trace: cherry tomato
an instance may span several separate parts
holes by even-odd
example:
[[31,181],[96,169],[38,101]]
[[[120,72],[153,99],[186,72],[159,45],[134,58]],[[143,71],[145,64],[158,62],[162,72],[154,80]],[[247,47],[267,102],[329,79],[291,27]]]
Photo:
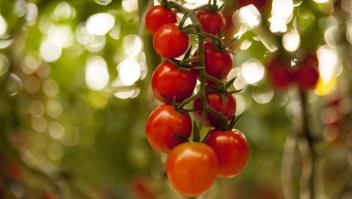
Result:
[[302,62],[301,64],[300,62],[300,66],[307,66],[312,67],[317,69],[319,64],[318,58],[317,58],[316,54],[310,53],[308,53],[306,57]]
[[219,79],[223,79],[226,78],[230,71],[232,67],[232,58],[230,54],[224,51],[219,50],[215,48],[213,44],[210,42],[206,42],[204,48],[205,46],[205,55],[204,62],[206,70],[207,73],[212,76]]
[[205,10],[201,10],[197,13],[197,17],[204,31],[211,34],[216,35],[218,34],[219,30],[220,30],[225,27],[226,21],[224,15],[223,16],[222,12],[213,12]]
[[307,90],[314,89],[318,81],[319,77],[319,73],[317,69],[311,66],[300,66],[295,73],[295,78],[298,85],[302,90]]
[[166,172],[169,180],[173,187],[180,193],[185,196],[191,197],[198,196],[202,194],[208,190],[212,185],[216,178],[218,169],[218,161],[215,152],[207,145],[203,143],[190,142],[186,142],[175,147],[169,154],[166,164]]
[[307,90],[314,89],[317,83],[319,78],[318,65],[318,60],[316,54],[309,53],[306,57],[302,62],[303,63],[298,64],[298,67],[295,73],[295,79],[299,87],[303,90]]
[[189,41],[188,35],[181,32],[181,31],[177,25],[173,23],[167,23],[169,24],[165,24],[158,29],[154,36],[153,45],[155,50],[159,56],[167,58],[175,58],[181,56],[186,51],[188,47]]
[[[207,92],[206,94],[206,98],[209,105],[211,107],[220,113],[228,120],[235,116],[236,109],[236,102],[234,96],[230,94],[226,95],[226,99],[224,104],[220,93],[215,92]],[[207,126],[211,126],[220,127],[220,121],[218,117],[215,114],[208,112],[205,119],[204,124]],[[195,115],[198,119],[202,113],[203,109],[203,105],[200,98],[196,98],[194,102],[194,109],[199,110],[201,111],[199,112],[195,112]]]
[[169,9],[163,7],[159,5],[158,5],[150,8],[147,13],[145,19],[146,26],[148,31],[153,35],[154,35],[157,30],[163,25],[169,23],[175,23],[177,22],[176,13]]
[[177,103],[191,96],[195,88],[197,79],[195,71],[183,71],[175,67],[171,62],[165,61],[158,65],[154,72],[152,76],[152,87],[154,94],[156,98],[163,102],[168,103],[172,103],[175,96]]
[[267,67],[268,72],[268,76],[274,88],[278,90],[283,90],[288,88],[289,86],[294,80],[293,72],[291,71],[289,67],[280,60],[276,58],[270,62],[268,68]]
[[232,177],[236,175],[241,172],[246,164],[248,157],[249,153],[249,149],[247,141],[245,137],[241,131],[233,129],[233,130],[224,131],[216,130],[212,130],[209,135],[205,143],[211,147],[215,152],[217,156],[219,164],[218,176],[226,178]]
[[188,138],[190,136],[192,129],[192,122],[189,113],[181,113],[177,111],[170,105],[165,104],[155,109],[153,112],[152,112],[147,120],[146,129],[146,136],[148,141],[152,147],[159,151],[164,152],[168,152],[174,147],[182,142],[181,140],[173,136],[172,134],[180,134]]

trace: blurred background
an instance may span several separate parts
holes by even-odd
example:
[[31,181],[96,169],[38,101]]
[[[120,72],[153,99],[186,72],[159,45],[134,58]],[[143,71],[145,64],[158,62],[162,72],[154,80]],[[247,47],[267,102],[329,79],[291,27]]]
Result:
[[[144,28],[144,14],[149,7],[158,2],[142,0],[89,0],[73,1],[51,0],[0,0],[0,198],[49,199],[91,199],[131,199],[184,198],[173,190],[166,180],[164,167],[166,155],[152,149],[145,137],[145,125],[148,115],[159,104],[150,90],[150,77],[153,70],[161,61],[152,48],[152,37]],[[224,7],[227,25],[223,32],[227,39],[239,38],[231,47],[234,52],[234,67],[229,76],[237,76],[234,87],[243,91],[235,94],[237,102],[237,115],[244,114],[236,126],[246,135],[250,146],[250,156],[244,171],[234,178],[217,180],[209,191],[199,198],[243,199],[316,198],[323,199],[352,198],[351,166],[352,162],[352,103],[352,8],[350,0],[226,0]],[[279,90],[273,86],[268,75],[267,65],[270,60],[278,56],[287,61],[292,68],[302,55],[310,52],[318,54],[320,79],[314,90],[302,91],[294,84]],[[209,1],[186,0],[178,2],[190,8],[196,7]]]

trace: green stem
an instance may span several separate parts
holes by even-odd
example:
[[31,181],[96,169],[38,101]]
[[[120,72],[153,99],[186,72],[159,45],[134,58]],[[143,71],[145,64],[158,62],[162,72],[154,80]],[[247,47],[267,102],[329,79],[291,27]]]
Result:
[[302,115],[302,138],[307,144],[306,150],[301,150],[301,155],[309,158],[309,162],[308,160],[306,167],[311,171],[306,173],[307,176],[302,176],[302,180],[303,179],[307,180],[306,181],[302,183],[308,186],[308,187],[310,199],[314,199],[315,197],[315,176],[316,164],[317,154],[314,148],[314,144],[315,140],[314,140],[310,126],[309,115],[307,100],[307,96],[305,92],[300,90],[299,93],[302,109],[301,107]]
[[[199,138],[200,132],[207,113],[209,108],[206,97],[206,73],[205,68],[199,70],[200,72],[200,87],[199,94],[203,107],[203,111],[197,125],[198,129],[197,127],[198,132],[193,132],[194,134],[193,138]],[[198,54],[200,57],[204,57],[204,37],[200,36],[199,35],[198,42]],[[198,64],[202,67],[203,65],[204,67],[204,59],[200,59]],[[195,141],[200,141],[198,140],[192,140]],[[200,30],[200,25],[199,28]]]
[[184,100],[177,105],[177,109],[179,110],[183,110],[183,107],[187,104],[191,102],[195,99],[199,97],[199,95],[197,94],[195,95],[194,95]]
[[221,81],[221,80],[214,77],[208,74],[206,74],[206,78],[211,81],[215,83],[221,87],[221,88],[225,87],[223,81]]
[[198,56],[196,57],[192,57],[185,59],[180,62],[180,64],[184,65],[185,64],[195,62],[200,62],[198,61],[202,59],[203,58]]

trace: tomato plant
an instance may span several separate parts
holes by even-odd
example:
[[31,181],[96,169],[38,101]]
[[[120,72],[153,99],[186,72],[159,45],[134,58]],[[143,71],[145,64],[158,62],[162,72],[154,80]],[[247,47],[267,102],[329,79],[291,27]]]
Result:
[[160,27],[156,32],[154,36],[153,45],[155,50],[159,56],[167,58],[175,58],[181,56],[187,49],[189,44],[189,40],[188,35],[183,33],[177,25],[173,23],[167,23]]
[[219,164],[218,176],[226,178],[232,177],[236,175],[241,172],[246,164],[248,157],[249,153],[249,149],[247,141],[245,137],[241,131],[235,129],[231,130],[224,131],[213,129],[209,134],[205,142],[208,145],[214,150],[217,156]]
[[154,110],[150,115],[147,120],[146,129],[146,136],[148,141],[152,147],[159,151],[164,152],[168,152],[174,147],[183,141],[173,136],[173,134],[179,134],[184,136],[188,138],[190,136],[192,128],[192,122],[189,113],[181,113],[175,110],[173,106],[164,104]]
[[[208,105],[219,113],[224,116],[224,118],[228,120],[235,116],[236,109],[236,102],[234,97],[232,94],[228,94],[225,96],[225,100],[224,101],[220,93],[210,91],[206,93],[206,97]],[[207,113],[205,121],[204,120],[205,125],[210,126],[220,127],[220,120],[216,114],[210,112],[208,113]],[[195,112],[195,116],[199,118],[203,110],[203,106],[202,102],[200,98],[197,98],[194,102],[194,109],[199,110],[201,111],[199,112]]]
[[191,96],[195,88],[197,79],[195,71],[189,70],[184,70],[179,69],[169,62],[165,61],[158,65],[153,74],[151,82],[153,91],[156,98],[163,102],[167,103],[171,103],[175,97],[176,102],[180,102],[185,99]]
[[169,23],[175,23],[177,22],[176,13],[174,12],[170,9],[165,8],[159,5],[158,5],[150,8],[147,13],[145,18],[145,22],[147,30],[153,35],[154,35],[157,30],[163,25]]
[[197,13],[197,17],[202,27],[203,31],[215,35],[217,35],[220,30],[225,27],[226,21],[224,15],[223,16],[222,12],[216,11],[214,12],[206,10],[201,10]]
[[192,197],[193,196],[198,196],[202,194],[208,190],[211,186],[216,178],[218,169],[218,162],[217,157],[214,151],[207,145],[203,143],[190,142],[186,142],[175,147],[169,154],[166,164],[166,171],[169,181],[178,192],[186,196]]

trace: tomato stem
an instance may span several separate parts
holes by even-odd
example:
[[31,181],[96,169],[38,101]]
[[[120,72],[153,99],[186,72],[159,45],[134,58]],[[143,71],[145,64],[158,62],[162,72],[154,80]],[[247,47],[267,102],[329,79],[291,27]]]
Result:
[[197,94],[195,95],[194,95],[184,100],[178,104],[176,108],[181,111],[185,109],[182,108],[187,104],[191,102],[195,99],[199,97],[199,95]]
[[[193,139],[199,138],[200,136],[200,132],[207,113],[209,108],[206,97],[206,73],[205,68],[199,70],[200,76],[200,86],[199,95],[204,108],[197,126],[197,132],[193,132]],[[198,51],[199,57],[202,57],[203,59],[200,59],[198,63],[200,67],[204,66],[204,45],[205,38],[201,36],[199,36],[198,41]],[[200,30],[200,25],[198,21],[197,22],[199,28]],[[199,142],[201,140],[194,140],[192,141],[197,141]]]

